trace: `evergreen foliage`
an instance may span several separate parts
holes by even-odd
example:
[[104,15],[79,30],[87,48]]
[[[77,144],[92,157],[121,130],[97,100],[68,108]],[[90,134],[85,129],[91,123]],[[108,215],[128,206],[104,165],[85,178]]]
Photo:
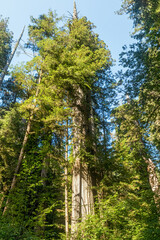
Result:
[[7,61],[11,51],[12,35],[13,34],[9,31],[8,26],[8,19],[3,19],[1,15],[0,17],[0,73],[1,73]]
[[[159,1],[149,1],[125,0],[122,5],[121,13],[126,12],[133,21],[135,29],[134,37],[136,41],[127,52],[126,46],[120,57],[120,62],[128,70],[118,77],[123,77],[123,88],[128,99],[120,106],[115,108],[116,82],[110,68],[112,64],[111,54],[106,45],[94,31],[95,26],[85,17],[79,18],[76,12],[73,18],[65,22],[50,10],[47,14],[40,15],[38,19],[31,17],[31,23],[28,28],[29,39],[25,46],[33,50],[34,56],[32,60],[20,66],[16,66],[11,70],[9,79],[4,82],[0,110],[0,206],[1,213],[0,220],[0,239],[10,240],[15,239],[51,240],[56,239],[77,239],[140,240],[155,240],[160,239],[160,230],[159,219],[160,193],[158,157],[160,147],[159,126],[159,20]],[[0,33],[3,39],[0,43],[0,71],[2,71],[10,52],[11,34],[7,27],[7,20],[0,20]],[[65,228],[65,224],[69,224],[69,229]],[[74,12],[76,7],[74,2]]]

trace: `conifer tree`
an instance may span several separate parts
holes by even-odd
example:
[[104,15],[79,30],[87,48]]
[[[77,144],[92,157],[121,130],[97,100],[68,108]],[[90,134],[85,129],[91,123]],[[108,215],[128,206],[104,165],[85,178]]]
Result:
[[[139,97],[141,104],[143,117],[147,127],[149,126],[151,130],[151,135],[154,134],[152,129],[156,129],[157,134],[159,131],[159,126],[157,125],[159,117],[159,86],[158,82],[159,76],[159,64],[160,66],[159,57],[159,24],[160,20],[159,1],[123,1],[121,11],[127,13],[133,21],[135,31],[132,36],[135,40],[135,43],[131,45],[128,50],[125,46],[123,53],[122,51],[120,59],[122,66],[127,68],[123,76],[121,76],[124,80],[125,88],[125,92],[132,98]],[[153,136],[152,140],[154,139],[153,143],[159,148],[158,142]],[[156,133],[157,139],[158,137]]]
[[112,151],[106,163],[103,167],[104,175],[101,181],[101,191],[102,195],[100,201],[97,202],[96,212],[94,216],[89,215],[84,222],[81,223],[78,230],[77,239],[137,239],[158,239],[160,236],[160,231],[157,204],[154,200],[154,193],[151,188],[150,181],[149,183],[150,176],[154,172],[147,171],[148,165],[148,161],[145,160],[150,158],[150,153],[140,120],[140,112],[136,101],[132,104],[126,104],[119,107],[113,111],[116,130],[115,139],[113,143]]
[[11,52],[12,35],[13,34],[9,31],[8,26],[8,19],[3,19],[1,16],[0,18],[0,37],[1,35],[0,40],[0,73],[1,73],[4,67],[5,66]]
[[[60,177],[62,173],[59,168],[59,164],[54,165],[54,158],[62,159],[62,152],[60,129],[60,121],[64,120],[64,113],[63,109],[65,108],[62,103],[61,92],[53,82],[51,90],[50,87],[50,81],[47,86],[47,81],[45,77],[47,74],[45,63],[45,59],[40,56],[36,56],[32,61],[27,63],[25,67],[21,68],[17,68],[13,71],[13,75],[15,82],[21,89],[21,94],[19,100],[21,99],[21,102],[16,104],[19,113],[21,111],[22,118],[18,124],[23,120],[26,124],[26,132],[23,128],[24,139],[20,145],[22,144],[22,146],[19,157],[18,164],[14,162],[17,171],[14,173],[10,192],[9,197],[10,201],[6,203],[6,208],[4,201],[3,205],[5,214],[5,219],[10,211],[11,221],[13,220],[16,212],[16,223],[20,225],[20,217],[22,226],[23,219],[28,218],[28,221],[32,222],[32,226],[27,226],[28,230],[34,228],[37,235],[41,234],[42,235],[47,233],[45,228],[48,228],[48,235],[58,235],[58,230],[54,231],[56,229],[61,228],[54,226],[51,232],[49,225],[51,225],[53,220],[53,212],[55,213],[57,208],[61,205],[61,199],[59,199],[59,204],[55,205],[59,198],[54,197],[51,202],[50,196],[54,196],[54,190],[61,194],[61,187],[57,187],[61,185]],[[31,32],[30,36],[35,43],[31,45],[39,50],[37,45],[40,41],[43,41],[47,34],[47,29],[45,30],[42,26],[38,31],[46,31],[42,39],[37,39],[35,35]],[[45,23],[46,20],[50,21],[53,28],[52,30],[51,37],[55,37],[53,32],[55,32],[53,16],[50,11],[50,17],[42,16],[40,22]],[[35,195],[38,194],[38,188],[43,184],[43,191],[38,205],[32,203],[34,202],[39,202]],[[49,193],[45,191],[52,188],[51,195],[46,198],[49,200],[43,201],[43,200]],[[35,167],[34,176],[30,177],[30,173],[34,170],[30,166],[31,163]],[[55,187],[53,189],[50,179],[49,175],[52,175]],[[53,150],[54,154],[45,151],[49,146]],[[50,136],[47,140],[43,140],[44,132]],[[16,198],[18,198],[21,203],[20,208],[16,203]],[[39,66],[43,74],[39,75]],[[33,162],[33,156],[37,156],[35,162]],[[61,217],[57,217],[56,221],[61,220]],[[24,206],[26,210],[23,214],[23,206]],[[32,211],[37,214],[36,219]],[[31,211],[30,217],[27,212],[27,211]],[[57,175],[59,179],[59,183],[57,185],[56,180],[58,183]],[[40,80],[38,86],[37,83],[38,79]],[[30,203],[29,202],[29,197],[31,194]],[[55,152],[56,146],[58,146],[56,151]],[[35,223],[34,217],[37,221]],[[5,144],[2,145],[6,148]],[[25,184],[20,184],[25,182]]]

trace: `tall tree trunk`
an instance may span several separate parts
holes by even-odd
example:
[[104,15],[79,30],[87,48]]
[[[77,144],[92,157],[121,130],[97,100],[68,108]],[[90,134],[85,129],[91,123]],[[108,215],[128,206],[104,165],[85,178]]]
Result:
[[[41,224],[40,225],[38,220],[38,222],[36,222],[34,230],[36,233],[36,234],[40,235],[44,237],[45,229],[46,215],[41,213],[42,209],[43,209],[47,208],[46,207],[46,203],[44,202],[40,202],[40,206],[39,204],[41,210],[39,210],[37,215],[39,215]],[[41,191],[45,191],[46,189],[47,183],[46,179],[47,181],[47,177],[49,166],[49,162],[47,158],[47,155],[43,160],[42,164],[41,177],[42,182],[43,186],[43,190]]]
[[5,196],[5,192],[3,190],[0,194],[1,195],[0,198],[0,209],[1,209]]
[[[2,187],[0,194],[0,210],[2,207],[2,205],[4,201],[6,194],[6,193],[8,190],[7,185],[3,184]],[[4,156],[2,156],[4,164],[5,169],[7,169],[8,168],[7,159],[4,153]],[[2,177],[0,179],[0,181],[2,181]],[[0,174],[1,175],[1,171]]]
[[0,79],[0,88],[1,88],[3,81],[4,78],[6,74],[10,64],[13,58],[19,44],[24,32],[25,27],[24,27],[20,36],[17,42],[16,43],[16,44],[7,62],[1,74]]
[[[47,220],[46,215],[43,210],[44,210],[48,207],[47,202],[46,204],[47,198],[43,198],[41,202],[41,199],[40,201],[37,208],[38,208],[37,215],[37,220],[35,224],[34,231],[35,231],[37,235],[41,235],[41,237],[45,238],[45,230],[46,222]],[[49,153],[45,151],[45,155],[43,155],[42,165],[41,174],[41,179],[43,187],[42,190],[43,193],[47,193],[47,186],[48,184],[47,179],[49,171],[50,159],[50,153]],[[49,133],[46,131],[44,131],[43,135],[48,137],[48,135]],[[51,147],[52,141],[50,137],[49,141],[47,137],[47,139],[49,143],[51,149]],[[42,147],[43,149],[43,146]]]
[[148,158],[143,157],[147,165],[147,169],[149,176],[149,181],[152,191],[154,194],[154,198],[157,209],[157,210],[160,214],[160,183],[158,177],[156,173],[156,168],[153,162],[150,158],[146,159]]
[[85,145],[87,142],[87,138],[90,137],[92,127],[91,126],[91,120],[90,122],[91,116],[91,105],[90,107],[91,102],[86,102],[87,98],[85,93],[78,87],[77,93],[74,111],[74,115],[73,119],[74,129],[73,155],[74,161],[73,169],[72,184],[72,212],[71,227],[72,239],[74,239],[74,235],[76,235],[77,228],[76,225],[79,222],[84,220],[88,214],[94,213],[93,207],[94,209],[94,203],[92,185],[92,180],[90,171],[87,163],[86,162],[86,153],[87,149]]
[[[30,114],[30,115],[27,126],[25,134],[19,156],[16,168],[14,174],[11,184],[10,190],[9,193],[14,189],[17,181],[17,174],[19,173],[22,162],[24,156],[24,152],[26,144],[27,143],[30,132],[32,120],[33,120],[34,113],[34,109],[36,105],[36,98],[35,101],[33,109]],[[6,204],[3,211],[3,215],[4,215],[8,207],[9,197],[6,202]],[[40,84],[42,75],[42,73],[41,71],[38,81],[38,85]],[[38,86],[36,92],[35,97],[37,97],[38,96],[39,88]]]
[[[147,157],[143,155],[143,153],[141,153],[142,155],[142,157],[147,165],[148,177],[149,182],[151,189],[154,194],[154,198],[155,204],[157,208],[157,210],[160,214],[160,183],[158,177],[156,173],[156,168],[153,162],[150,158],[145,158]],[[144,149],[145,149],[145,144],[142,138],[142,136],[140,140],[140,141]],[[136,121],[136,124],[139,125],[138,121]]]
[[65,155],[65,225],[66,239],[68,240],[69,238],[69,211],[68,196],[68,145],[69,143],[68,140],[69,142],[68,137],[68,122],[67,120],[66,129],[66,140]]

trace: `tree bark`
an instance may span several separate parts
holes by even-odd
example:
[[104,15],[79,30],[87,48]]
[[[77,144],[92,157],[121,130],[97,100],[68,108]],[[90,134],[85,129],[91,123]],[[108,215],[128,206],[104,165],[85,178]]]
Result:
[[19,44],[24,32],[25,27],[24,27],[20,36],[17,42],[16,43],[16,44],[7,62],[1,74],[0,81],[0,88],[1,88],[3,81],[4,78],[11,62],[13,58]]
[[66,142],[65,157],[65,225],[66,239],[68,240],[69,238],[69,211],[68,196],[68,123],[67,121],[66,128]]
[[90,138],[92,126],[91,125],[91,105],[90,107],[91,102],[86,102],[87,98],[87,94],[82,91],[82,89],[78,88],[75,102],[73,122],[74,128],[73,154],[74,162],[73,168],[72,185],[72,210],[71,229],[72,239],[74,239],[76,234],[77,228],[77,224],[85,219],[88,214],[92,214],[94,211],[94,201],[92,187],[92,179],[91,175],[85,154],[88,150],[85,145],[89,137]]
[[1,208],[4,200],[5,194],[5,192],[4,191],[0,193],[1,197],[0,198],[0,210]]
[[156,168],[153,162],[150,158],[146,159],[147,158],[143,157],[147,165],[147,169],[149,176],[149,181],[152,191],[154,194],[154,198],[157,209],[157,210],[160,214],[160,185],[157,174],[156,173]]

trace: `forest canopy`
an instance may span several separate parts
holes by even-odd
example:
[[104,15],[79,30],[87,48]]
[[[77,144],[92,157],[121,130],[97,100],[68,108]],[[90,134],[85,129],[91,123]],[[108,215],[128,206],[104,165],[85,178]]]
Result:
[[[24,240],[82,239],[135,240],[160,240],[160,168],[159,164],[160,154],[160,70],[160,54],[159,50],[160,40],[160,0],[124,0],[118,14],[127,14],[133,22],[134,31],[132,35],[134,43],[128,46],[123,46],[123,51],[120,55],[120,62],[122,70],[113,75],[112,70],[113,62],[110,51],[105,43],[96,32],[94,24],[85,17],[79,17],[75,2],[72,17],[68,19],[59,16],[51,10],[37,18],[33,16],[28,27],[28,40],[24,46],[26,51],[33,51],[32,59],[20,65],[16,65],[4,72],[9,59],[12,55],[12,34],[8,27],[8,20],[0,18],[0,77],[2,86],[0,97],[0,178],[0,239],[7,240],[17,239]],[[5,72],[5,77],[2,82],[2,76]],[[117,102],[120,96],[122,101]]]

